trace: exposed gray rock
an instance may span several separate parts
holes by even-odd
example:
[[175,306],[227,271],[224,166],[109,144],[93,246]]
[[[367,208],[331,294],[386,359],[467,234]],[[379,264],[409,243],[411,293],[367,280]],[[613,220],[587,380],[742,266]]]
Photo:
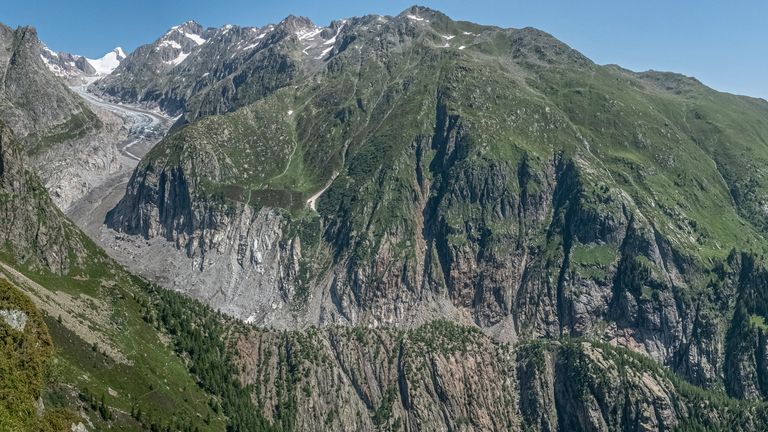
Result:
[[82,422],[76,424],[72,424],[71,431],[74,432],[88,432],[88,430]]
[[25,312],[18,310],[0,310],[0,315],[8,325],[18,331],[24,331],[28,318]]
[[0,235],[4,242],[3,247],[11,258],[31,269],[45,269],[58,274],[66,273],[84,254],[83,237],[55,206],[37,176],[26,167],[26,158],[21,146],[15,139],[10,130],[0,121],[0,197],[0,212],[3,216],[0,220]]
[[28,27],[20,27],[14,30],[0,24],[0,113],[0,117],[14,132],[19,139],[25,143],[26,150],[31,154],[52,144],[81,136],[100,127],[98,120],[82,101],[65,86],[64,82],[55,76],[44,63],[42,58],[43,46],[38,39],[35,29]]
[[346,431],[406,430],[519,431],[561,432],[580,431],[673,431],[679,428],[704,426],[714,430],[752,431],[764,427],[768,419],[765,412],[750,409],[746,403],[732,405],[733,411],[721,409],[699,390],[678,383],[652,362],[641,362],[627,351],[612,346],[576,341],[534,341],[512,346],[500,344],[472,329],[462,328],[443,321],[408,330],[324,328],[303,332],[247,331],[236,339],[244,382],[252,385],[255,402],[265,416],[278,423],[309,431],[337,430]]

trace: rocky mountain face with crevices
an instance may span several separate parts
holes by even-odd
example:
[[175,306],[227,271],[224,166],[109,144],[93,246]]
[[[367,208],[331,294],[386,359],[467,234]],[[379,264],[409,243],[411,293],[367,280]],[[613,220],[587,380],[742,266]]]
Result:
[[75,227],[55,206],[48,195],[47,191],[34,172],[26,168],[26,156],[22,147],[9,128],[0,121],[0,215],[0,231],[2,235],[2,255],[4,259],[28,268],[47,271],[57,274],[66,274],[73,265],[81,264],[85,252],[82,235]]
[[80,77],[96,76],[97,72],[85,57],[64,52],[58,53],[44,46],[41,52],[41,57],[48,68],[57,76],[70,80],[77,81]]
[[615,346],[578,340],[532,341],[512,346],[498,343],[475,329],[458,326],[446,321],[435,321],[427,325],[408,330],[331,328],[279,334],[254,330],[238,338],[244,381],[253,386],[254,398],[266,418],[287,429],[304,430],[376,431],[381,430],[549,431],[626,430],[649,431],[686,430],[758,430],[765,427],[767,418],[759,406],[735,401],[730,410],[720,410],[722,402],[676,377],[645,357]]
[[275,25],[268,25],[260,28],[229,25],[216,29],[205,29],[193,20],[174,27],[153,43],[137,48],[113,74],[91,85],[91,91],[123,101],[137,103],[162,110],[172,117],[182,115],[179,125],[203,116],[225,113],[254,102],[277,89],[288,86],[301,76],[305,76],[306,58],[321,59],[328,55],[344,25],[343,21],[334,22],[329,27],[318,27],[306,18],[291,16]]
[[98,59],[89,59],[83,56],[64,52],[56,52],[43,45],[41,52],[41,58],[50,71],[56,76],[63,79],[69,85],[85,85],[94,81],[103,76],[107,75],[112,72],[121,61],[125,59],[126,55],[122,48],[118,47]]
[[480,328],[497,339],[514,343],[535,338],[582,337],[623,346],[661,363],[697,385],[726,389],[731,396],[759,399],[765,395],[758,378],[764,370],[762,292],[751,280],[760,279],[765,238],[765,175],[768,102],[719,93],[691,78],[669,73],[628,71],[616,66],[600,66],[544,32],[533,29],[504,29],[454,21],[438,12],[414,6],[395,17],[366,16],[343,21],[324,56],[303,55],[298,44],[292,56],[302,73],[288,86],[272,89],[250,104],[221,115],[205,116],[175,130],[140,163],[121,202],[107,217],[108,226],[129,236],[166,240],[180,250],[173,260],[193,269],[176,288],[250,323],[291,329],[335,325],[410,328],[441,318]]
[[30,27],[20,27],[15,30],[0,24],[0,68],[2,79],[0,83],[0,117],[14,132],[30,153],[40,152],[58,143],[83,136],[99,128],[100,124],[99,120],[81,99],[67,88],[64,82],[56,77],[45,64],[42,55],[44,47],[39,40],[35,29]]

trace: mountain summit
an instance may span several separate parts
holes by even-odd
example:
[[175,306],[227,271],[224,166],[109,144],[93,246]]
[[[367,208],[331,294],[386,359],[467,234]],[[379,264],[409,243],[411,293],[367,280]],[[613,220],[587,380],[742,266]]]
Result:
[[87,59],[88,62],[94,70],[96,74],[101,76],[110,74],[113,71],[119,66],[120,62],[124,60],[127,56],[122,48],[118,47],[98,59]]

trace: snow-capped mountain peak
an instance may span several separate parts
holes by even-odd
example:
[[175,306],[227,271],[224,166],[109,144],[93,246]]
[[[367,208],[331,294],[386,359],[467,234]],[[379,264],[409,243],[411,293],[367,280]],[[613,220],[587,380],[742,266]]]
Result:
[[87,59],[88,63],[95,69],[97,75],[108,75],[118,66],[122,60],[126,58],[126,54],[121,47],[118,47],[113,50],[102,57],[98,59]]

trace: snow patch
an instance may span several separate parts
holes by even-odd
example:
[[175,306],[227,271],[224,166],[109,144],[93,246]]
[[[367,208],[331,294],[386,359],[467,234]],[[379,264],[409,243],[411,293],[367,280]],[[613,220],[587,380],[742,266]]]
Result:
[[412,20],[421,22],[425,22],[429,23],[429,20],[428,20],[424,18],[409,14],[405,16],[407,17],[407,18]]
[[168,61],[164,61],[164,63],[174,66],[176,66],[183,62],[189,55],[191,53],[186,53],[182,52],[178,54],[178,55],[175,59]]
[[344,21],[341,26],[340,25],[333,37],[323,43],[323,45],[331,45],[336,43],[337,37],[340,33],[344,27],[346,23],[346,21]]
[[48,58],[41,54],[40,56],[43,61],[49,70],[55,74],[53,75],[60,76],[65,76],[66,74],[59,66],[50,62]]
[[443,39],[450,40],[452,39],[456,36],[454,35],[441,35]]
[[458,49],[460,50],[464,50],[466,47],[462,45],[462,47],[461,45]]
[[169,47],[177,49],[181,49],[182,47],[178,42],[170,40],[165,40],[158,44],[157,51],[161,47]]
[[298,35],[299,40],[303,40],[307,39],[310,40],[312,39],[319,34],[322,30],[322,28],[316,27],[318,28],[304,30],[302,31],[296,32],[297,37]]
[[331,50],[335,47],[331,46],[322,51],[321,54],[316,57],[316,59],[321,59],[331,51]]
[[42,46],[44,47],[42,48],[54,57],[58,57],[59,56],[58,53],[52,50],[46,46]]
[[181,32],[184,36],[190,39],[198,45],[198,46],[204,44],[207,40],[195,34],[186,32]]
[[258,42],[241,48],[242,51],[246,51],[257,47],[259,44]]
[[289,116],[293,114],[293,110],[288,110],[287,113]]

